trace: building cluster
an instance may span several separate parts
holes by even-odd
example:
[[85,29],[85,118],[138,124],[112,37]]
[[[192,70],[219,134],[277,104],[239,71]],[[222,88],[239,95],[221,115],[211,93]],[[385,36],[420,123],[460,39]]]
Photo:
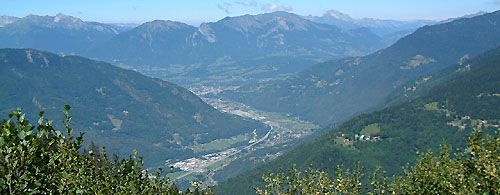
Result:
[[206,154],[199,158],[192,158],[181,161],[173,164],[174,167],[189,172],[195,172],[199,173],[206,172],[206,167],[218,161],[234,154],[238,152],[237,148],[232,148],[230,149],[222,152]]
[[381,140],[381,137],[379,136],[371,136],[361,135],[355,134],[355,140],[364,141],[376,141]]

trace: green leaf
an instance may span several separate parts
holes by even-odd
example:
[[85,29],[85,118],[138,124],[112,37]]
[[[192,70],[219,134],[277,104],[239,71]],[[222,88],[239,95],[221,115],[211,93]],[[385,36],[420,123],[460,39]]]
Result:
[[68,111],[72,108],[68,105],[65,105],[64,108],[64,109]]
[[25,140],[24,139],[26,136],[26,132],[21,130],[21,131],[18,132],[18,136],[21,140]]
[[65,117],[68,117],[69,114],[67,110],[62,110],[61,112],[63,113]]
[[41,115],[38,121],[38,124],[41,125],[44,119],[43,115],[42,117]]

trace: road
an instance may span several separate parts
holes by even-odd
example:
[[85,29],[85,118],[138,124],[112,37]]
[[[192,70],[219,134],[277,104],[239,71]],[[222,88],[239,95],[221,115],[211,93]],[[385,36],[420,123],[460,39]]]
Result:
[[[174,179],[174,181],[178,179],[180,179],[193,173],[205,168],[218,162],[234,155],[239,153],[243,150],[248,150],[253,146],[267,139],[274,128],[274,127],[270,125],[271,128],[270,129],[266,134],[266,135],[257,141],[247,146],[246,146],[242,149],[236,151],[228,155],[214,161],[212,161],[208,163],[204,166],[196,170],[190,171]],[[230,150],[229,148],[228,150]]]

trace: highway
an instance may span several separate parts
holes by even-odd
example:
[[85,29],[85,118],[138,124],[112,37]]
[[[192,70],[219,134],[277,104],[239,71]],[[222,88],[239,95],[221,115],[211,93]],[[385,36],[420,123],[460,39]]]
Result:
[[[257,141],[249,145],[237,150],[234,152],[226,156],[224,156],[216,160],[212,161],[211,161],[204,166],[203,167],[199,167],[198,169],[190,171],[172,180],[175,180],[180,179],[193,173],[194,172],[200,172],[202,168],[203,169],[218,162],[227,158],[235,155],[239,153],[243,150],[248,150],[255,145],[267,139],[274,128],[274,127],[270,125],[271,128],[270,129],[266,134],[266,135]],[[227,150],[226,151],[233,149],[231,148]]]

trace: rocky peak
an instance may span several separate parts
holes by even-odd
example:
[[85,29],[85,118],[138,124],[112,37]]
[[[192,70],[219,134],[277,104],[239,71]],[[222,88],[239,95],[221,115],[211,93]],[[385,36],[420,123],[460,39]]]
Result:
[[332,9],[323,14],[324,17],[331,17],[344,21],[350,22],[354,22],[356,20],[354,19],[348,15],[338,11]]
[[302,30],[306,30],[307,26],[311,24],[311,22],[295,14],[290,13],[282,11],[268,13],[256,15],[246,15],[235,17],[227,17],[217,22],[234,29],[243,32],[247,32],[251,31],[255,29],[263,28],[267,28],[274,25],[278,28],[286,30],[294,30],[298,29]]
[[2,27],[8,24],[10,24],[17,21],[18,19],[19,21],[19,18],[10,16],[0,16],[0,27]]
[[75,22],[84,22],[82,21],[78,18],[67,15],[60,13],[59,13],[54,17],[53,21],[57,23],[61,21],[62,20],[70,21]]
[[31,14],[20,19],[20,25],[28,25],[44,27],[53,28],[76,29],[87,28],[91,28],[90,25],[78,18],[66,15],[60,13],[55,16],[43,16],[35,15]]
[[153,20],[155,21],[148,22],[143,24],[136,28],[143,30],[152,31],[168,31],[184,29],[189,28],[196,28],[189,25],[179,22],[167,20],[168,21],[162,20]]

